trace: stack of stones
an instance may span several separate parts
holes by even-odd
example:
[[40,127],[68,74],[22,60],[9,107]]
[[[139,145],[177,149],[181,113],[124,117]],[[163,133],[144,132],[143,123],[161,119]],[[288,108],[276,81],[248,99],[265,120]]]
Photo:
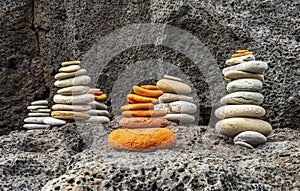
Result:
[[92,109],[89,109],[91,110],[84,112],[91,115],[91,117],[84,122],[92,123],[97,122],[106,123],[110,122],[109,116],[109,112],[106,110],[108,109],[106,105],[102,102],[107,98],[107,95],[103,93],[100,89],[91,88],[90,90],[86,93],[91,94],[94,96],[94,101],[88,104],[90,105]]
[[158,98],[160,104],[156,105],[155,106],[155,110],[163,110],[167,111],[167,115],[164,117],[170,121],[172,121],[184,123],[192,123],[195,119],[195,118],[192,114],[196,112],[197,110],[197,106],[193,103],[193,98],[185,95],[191,93],[191,87],[186,84],[182,81],[182,79],[172,76],[168,75],[164,75],[162,79],[157,82],[157,87],[164,92],[163,95]]
[[167,112],[163,110],[154,110],[154,104],[158,102],[157,98],[164,93],[160,90],[154,85],[144,85],[140,87],[136,86],[132,87],[135,94],[128,94],[127,99],[130,104],[121,107],[123,117],[118,124],[124,129],[120,129],[112,131],[108,138],[108,143],[111,148],[119,150],[130,150],[139,151],[172,148],[176,146],[177,139],[174,133],[170,129],[165,128],[168,124],[168,120],[161,117],[166,116]]
[[227,85],[226,89],[229,94],[223,97],[220,102],[224,105],[215,111],[215,115],[221,120],[216,125],[217,132],[226,136],[234,137],[234,144],[252,148],[258,145],[265,143],[267,140],[266,136],[270,134],[272,130],[272,126],[267,122],[260,119],[259,118],[264,116],[266,112],[260,105],[263,103],[264,97],[259,91],[262,89],[264,80],[263,72],[267,70],[268,66],[267,63],[260,61],[256,61],[253,53],[247,50],[239,50],[236,54],[232,55],[232,58],[226,61],[227,68],[223,69],[223,74],[226,80],[230,81]]
[[87,73],[86,69],[81,69],[80,65],[80,61],[70,61],[61,63],[62,67],[59,70],[60,73],[56,74],[55,77],[56,80],[54,84],[57,88],[62,88],[57,91],[58,94],[53,97],[53,100],[56,104],[52,106],[52,114],[51,112],[52,117],[61,119],[70,120],[85,120],[90,118],[90,114],[85,113],[91,109],[91,106],[87,104],[94,100],[94,95],[86,93],[90,90],[88,86],[91,80]]
[[61,120],[50,117],[50,113],[51,111],[48,107],[48,101],[46,100],[40,100],[30,103],[32,104],[26,108],[31,111],[28,113],[28,117],[24,119],[24,123],[23,127],[28,130],[43,129],[50,127],[52,125],[64,125],[66,122],[63,120]]

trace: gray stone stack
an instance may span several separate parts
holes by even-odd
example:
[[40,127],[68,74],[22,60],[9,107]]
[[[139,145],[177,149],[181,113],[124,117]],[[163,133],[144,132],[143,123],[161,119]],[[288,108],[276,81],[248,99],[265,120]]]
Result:
[[192,114],[196,112],[197,110],[197,106],[193,103],[193,98],[186,95],[191,93],[191,87],[186,84],[182,81],[182,79],[172,76],[168,75],[164,75],[162,79],[157,82],[157,87],[162,90],[164,94],[158,98],[159,102],[160,103],[154,106],[155,110],[166,110],[168,114],[164,117],[170,121],[172,121],[184,123],[190,123],[194,122],[195,118]]
[[52,106],[51,116],[55,118],[63,119],[68,120],[85,120],[90,118],[90,114],[85,113],[92,108],[87,104],[94,100],[94,96],[91,94],[86,94],[89,90],[89,85],[91,81],[90,77],[87,75],[87,71],[85,69],[81,69],[80,65],[80,61],[70,61],[61,63],[62,67],[59,69],[59,73],[54,76],[56,80],[54,84],[57,88],[62,88],[57,91],[58,94],[53,97],[53,100],[56,104]]
[[28,113],[28,117],[24,119],[24,123],[23,128],[29,130],[44,129],[49,127],[52,125],[62,125],[66,123],[65,121],[57,119],[50,117],[50,113],[51,111],[48,107],[48,101],[46,100],[40,100],[30,103],[32,104],[26,108],[31,111]]
[[236,54],[232,55],[232,58],[226,61],[227,68],[223,69],[224,79],[229,81],[226,87],[226,89],[229,94],[223,97],[220,101],[224,106],[218,108],[215,112],[216,117],[222,120],[217,123],[215,127],[217,132],[225,136],[234,137],[234,142],[235,144],[251,148],[264,143],[267,141],[266,135],[267,136],[272,132],[272,127],[269,123],[259,119],[264,116],[266,112],[260,105],[263,103],[264,97],[260,92],[263,86],[264,78],[262,74],[268,67],[267,63],[260,61],[256,61],[253,53],[247,50],[239,50]]
[[91,117],[84,122],[92,123],[96,123],[98,122],[102,123],[106,123],[110,122],[109,116],[109,112],[106,110],[108,109],[106,105],[102,102],[106,99],[107,96],[99,89],[94,88],[90,88],[90,90],[86,93],[93,95],[95,100],[89,103],[90,107],[91,105],[91,110],[84,112],[91,115]]

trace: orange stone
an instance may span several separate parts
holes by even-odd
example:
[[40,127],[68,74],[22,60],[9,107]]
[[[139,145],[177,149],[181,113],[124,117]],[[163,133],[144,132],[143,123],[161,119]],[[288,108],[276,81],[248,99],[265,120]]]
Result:
[[90,118],[91,116],[89,114],[80,112],[70,111],[52,111],[51,114],[52,117],[55,118],[61,119],[74,120],[85,120]]
[[158,103],[158,99],[156,98],[152,98],[138,95],[134,94],[129,94],[128,93],[127,98],[130,103],[133,103],[129,101],[135,101],[137,103]]
[[119,125],[125,128],[155,128],[166,127],[168,124],[168,120],[164,118],[158,118],[140,117],[136,117],[132,118],[122,118],[119,123]]
[[107,97],[107,95],[105,94],[101,94],[103,95],[94,95],[94,99],[98,101],[102,101],[106,99]]
[[167,111],[163,110],[132,110],[130,111],[126,111],[122,112],[122,116],[127,117],[161,117],[167,115]]
[[168,149],[172,148],[176,146],[177,140],[175,134],[170,130],[166,128],[142,128],[140,129],[119,129],[112,131],[108,137],[108,144],[112,149],[121,150],[144,151],[149,150],[164,149]]
[[148,97],[152,97],[156,98],[162,95],[163,93],[163,91],[159,90],[148,90],[138,86],[133,86],[133,89],[136,94],[142,96]]
[[159,90],[159,88],[155,85],[141,85],[141,88],[148,90]]
[[154,109],[154,105],[151,103],[138,103],[134,104],[130,104],[122,106],[121,109],[122,111],[135,110],[152,110]]
[[243,52],[235,54],[232,55],[232,59],[233,58],[249,55],[254,53],[253,52],[247,51],[248,52]]
[[105,94],[101,91],[99,90],[101,89],[90,89],[87,93],[89,94],[100,95]]
[[131,104],[135,104],[140,103],[138,101],[128,98],[127,97],[127,101]]

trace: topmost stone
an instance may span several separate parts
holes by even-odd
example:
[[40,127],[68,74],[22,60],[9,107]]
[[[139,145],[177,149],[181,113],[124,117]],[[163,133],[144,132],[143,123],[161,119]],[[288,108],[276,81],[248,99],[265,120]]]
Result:
[[46,100],[37,100],[39,101],[35,101],[31,102],[32,107],[33,106],[42,105],[48,105],[48,101]]
[[255,60],[255,58],[253,54],[250,54],[248,55],[237,57],[232,58],[226,61],[226,65],[230,65],[229,66],[238,64],[249,61],[254,60]]
[[79,65],[80,63],[80,61],[66,61],[68,62],[63,62],[61,65],[65,67],[65,66],[74,65]]
[[178,81],[182,82],[183,80],[177,77],[176,77],[169,75],[164,75],[163,78],[166,79]]
[[184,83],[177,81],[166,79],[161,79],[163,80],[159,80],[157,83],[158,88],[164,92],[165,93],[185,94],[187,94],[191,93],[191,87]]

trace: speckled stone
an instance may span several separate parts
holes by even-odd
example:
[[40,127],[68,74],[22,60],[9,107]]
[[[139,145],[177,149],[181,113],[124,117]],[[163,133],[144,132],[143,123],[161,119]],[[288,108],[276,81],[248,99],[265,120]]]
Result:
[[57,87],[61,88],[66,87],[74,86],[87,85],[91,82],[91,78],[90,77],[86,75],[81,75],[83,76],[77,76],[73,78],[64,79],[55,81],[54,85]]
[[193,98],[188,96],[176,94],[168,93],[164,93],[163,95],[158,98],[159,103],[166,103],[178,101],[183,101],[192,102],[193,100]]
[[242,91],[258,92],[259,91],[262,89],[263,85],[261,81],[256,79],[236,79],[238,80],[234,80],[227,84],[226,88],[229,93],[237,92]]
[[162,79],[157,82],[157,87],[164,92],[169,93],[182,94],[186,94],[191,93],[191,87],[184,83],[178,81],[166,79]]
[[165,116],[163,117],[165,118],[169,120],[169,121],[173,121],[183,123],[191,123],[195,121],[195,117],[191,115],[187,114],[180,113],[178,114],[168,114]]
[[233,139],[234,143],[239,142],[245,142],[253,146],[257,146],[265,143],[266,141],[267,143],[267,138],[262,134],[258,132],[252,131],[245,131],[239,134]]
[[265,109],[260,106],[254,105],[225,105],[215,110],[215,116],[219,118],[220,119],[235,117],[251,117],[258,118],[264,116],[266,112],[265,113]]
[[255,74],[247,72],[239,71],[227,71],[229,72],[225,72],[224,77],[228,79],[241,79],[248,78],[257,79],[261,81],[262,82],[264,82],[264,76],[261,74]]
[[266,62],[258,61],[249,61],[247,62],[246,62],[232,66],[224,68],[223,70],[223,74],[224,74],[229,71],[242,71],[254,73],[259,73],[259,74],[267,70],[268,68],[268,66]]
[[220,99],[220,103],[223,104],[238,104],[236,105],[243,104],[248,104],[259,105],[263,103],[264,97],[261,93],[255,92],[236,92],[229,94]]
[[176,102],[167,103],[163,104],[163,103],[155,105],[154,108],[156,110],[164,110],[168,112],[169,113],[187,113],[187,114],[191,113],[195,113],[197,111],[197,107],[194,103],[183,101],[174,101]]

